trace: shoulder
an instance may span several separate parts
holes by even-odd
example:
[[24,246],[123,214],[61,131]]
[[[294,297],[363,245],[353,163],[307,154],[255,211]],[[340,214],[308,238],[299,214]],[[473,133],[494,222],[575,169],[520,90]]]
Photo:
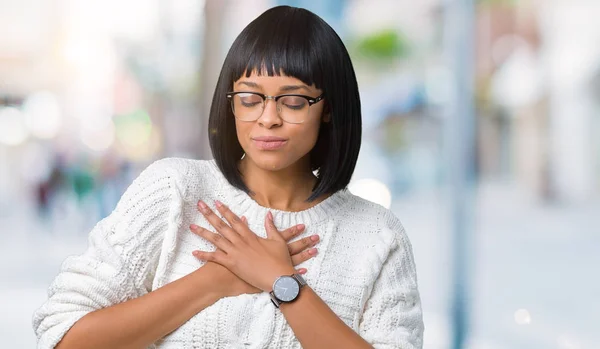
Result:
[[369,236],[371,241],[391,248],[408,243],[408,238],[404,227],[400,219],[390,210],[378,204],[352,194],[348,195],[348,203],[340,213],[340,218],[346,225],[355,227],[354,231],[357,234]]
[[130,211],[130,208],[139,206],[140,201],[149,201],[154,207],[172,200],[176,197],[181,198],[185,198],[190,189],[196,187],[200,184],[207,186],[206,181],[209,178],[215,178],[215,167],[211,165],[211,161],[207,160],[200,160],[172,157],[167,157],[155,161],[143,169],[140,173],[131,183],[121,198],[117,207],[118,211]]
[[340,214],[346,218],[354,222],[360,221],[367,225],[381,229],[385,228],[394,230],[403,231],[404,229],[400,220],[392,211],[378,204],[355,195],[348,192],[347,196],[347,203],[341,211]]
[[202,172],[202,170],[209,169],[211,160],[198,160],[185,158],[171,157],[167,157],[156,160],[149,165],[141,172],[140,177],[161,177],[168,176],[177,179],[183,178],[195,172]]
[[181,194],[184,196],[190,186],[195,186],[199,183],[203,183],[210,179],[215,179],[219,173],[212,160],[202,160],[174,157],[167,157],[155,161],[145,168],[134,182],[143,185],[150,185],[153,183],[161,182],[166,185],[176,185]]
[[344,211],[346,217],[342,218],[345,226],[344,233],[351,232],[350,240],[360,242],[363,256],[368,260],[371,268],[378,275],[386,263],[405,279],[416,285],[416,269],[414,261],[412,245],[402,222],[392,211],[380,205],[353,195],[351,201]]

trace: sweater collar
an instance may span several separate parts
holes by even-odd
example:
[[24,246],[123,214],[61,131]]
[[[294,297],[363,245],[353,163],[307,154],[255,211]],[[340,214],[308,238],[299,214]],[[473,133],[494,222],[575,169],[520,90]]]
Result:
[[226,204],[230,206],[237,213],[245,215],[249,220],[254,221],[256,220],[263,221],[268,211],[272,212],[276,226],[281,227],[290,227],[297,224],[316,224],[334,216],[349,200],[352,195],[346,188],[338,191],[319,203],[305,210],[294,212],[280,210],[268,208],[260,205],[245,192],[231,185],[225,178],[219,169],[214,160],[210,160],[211,169],[222,184],[227,198]]

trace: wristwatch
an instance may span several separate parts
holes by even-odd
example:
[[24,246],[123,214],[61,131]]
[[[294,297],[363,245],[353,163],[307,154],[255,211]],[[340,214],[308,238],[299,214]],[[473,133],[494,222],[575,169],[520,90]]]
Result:
[[281,276],[274,281],[273,285],[273,289],[270,293],[271,300],[275,307],[279,308],[282,303],[287,303],[292,302],[297,299],[301,288],[307,284],[306,282],[300,274],[294,274],[288,275]]

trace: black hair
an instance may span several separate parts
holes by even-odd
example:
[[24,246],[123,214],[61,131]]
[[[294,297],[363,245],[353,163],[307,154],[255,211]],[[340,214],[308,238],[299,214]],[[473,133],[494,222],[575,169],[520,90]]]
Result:
[[248,78],[254,71],[271,76],[284,74],[298,79],[308,85],[314,85],[323,91],[325,98],[324,112],[329,114],[330,120],[321,124],[317,142],[309,154],[312,170],[317,172],[317,182],[308,201],[313,200],[326,193],[333,193],[347,187],[355,168],[361,144],[361,108],[357,81],[349,54],[337,33],[321,18],[308,10],[286,6],[277,6],[266,11],[246,26],[233,43],[225,59],[213,97],[209,119],[209,142],[217,165],[230,184],[249,193],[238,167],[238,163],[244,152],[237,138],[235,120],[225,93],[232,91],[233,83],[245,74]]

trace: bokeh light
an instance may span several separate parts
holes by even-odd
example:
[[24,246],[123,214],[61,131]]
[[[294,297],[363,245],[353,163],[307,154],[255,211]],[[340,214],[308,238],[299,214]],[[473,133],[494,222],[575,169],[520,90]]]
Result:
[[11,146],[16,146],[26,141],[29,135],[29,133],[24,122],[23,113],[18,109],[14,107],[7,107],[1,108],[0,106],[0,143]]
[[152,123],[147,112],[143,110],[138,110],[128,114],[119,116],[115,120],[118,141],[127,147],[132,147],[134,148],[144,146],[148,141],[150,137],[152,129]]
[[28,97],[23,104],[23,109],[25,120],[25,124],[33,136],[43,139],[51,139],[57,136],[62,125],[62,113],[61,108],[56,96],[52,93],[47,91],[43,91],[32,94]]
[[515,322],[520,325],[527,325],[531,323],[531,316],[528,310],[526,309],[519,309],[515,312],[514,316]]
[[351,193],[365,199],[376,203],[381,205],[386,208],[390,208],[392,199],[391,193],[388,187],[383,183],[375,179],[360,179],[350,183],[349,187],[348,187]]
[[80,139],[87,147],[94,151],[101,152],[105,151],[111,147],[115,140],[115,126],[113,122],[109,121],[98,127],[90,127],[89,124],[83,126],[81,129]]

